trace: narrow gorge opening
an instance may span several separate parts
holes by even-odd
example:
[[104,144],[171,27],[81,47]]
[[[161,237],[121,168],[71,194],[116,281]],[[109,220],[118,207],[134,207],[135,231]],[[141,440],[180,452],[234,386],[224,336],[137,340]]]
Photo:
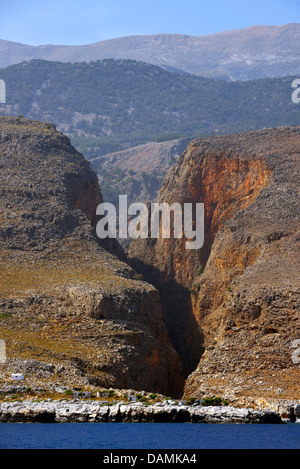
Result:
[[201,279],[207,268],[207,264],[216,236],[221,228],[235,213],[248,207],[256,198],[260,192],[268,183],[270,172],[263,160],[256,158],[244,159],[237,156],[219,155],[208,153],[195,156],[192,151],[188,166],[188,176],[180,182],[180,172],[177,178],[178,191],[174,193],[174,179],[172,183],[172,188],[168,188],[168,179],[164,184],[162,201],[171,204],[178,201],[182,204],[187,202],[204,203],[205,211],[205,235],[204,246],[199,250],[185,250],[185,239],[176,239],[134,240],[129,249],[129,263],[138,273],[142,274],[144,279],[155,286],[159,291],[163,308],[164,320],[168,330],[169,336],[181,360],[185,378],[195,370],[204,351],[204,338],[197,308],[197,297],[202,294],[202,307],[206,310],[204,314],[209,314],[212,303],[211,298],[206,298],[205,286],[201,286]]

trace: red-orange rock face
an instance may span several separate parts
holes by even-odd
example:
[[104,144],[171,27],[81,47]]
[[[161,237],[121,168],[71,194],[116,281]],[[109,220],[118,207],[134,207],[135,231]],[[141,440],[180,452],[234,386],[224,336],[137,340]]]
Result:
[[300,127],[275,129],[195,140],[165,178],[158,202],[203,202],[205,209],[205,240],[201,250],[185,250],[185,239],[163,239],[134,242],[129,250],[133,265],[144,273],[160,289],[171,336],[188,373],[195,362],[199,361],[197,369],[187,378],[185,396],[217,395],[285,397],[296,398],[299,391],[300,365],[292,360],[292,342],[300,337],[299,268],[299,203]]

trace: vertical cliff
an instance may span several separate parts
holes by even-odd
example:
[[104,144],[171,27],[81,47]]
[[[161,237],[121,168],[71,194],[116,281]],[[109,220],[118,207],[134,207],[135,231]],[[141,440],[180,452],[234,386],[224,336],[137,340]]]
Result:
[[268,394],[277,397],[281,393],[294,397],[298,390],[299,368],[292,360],[291,343],[299,337],[299,280],[296,260],[299,255],[299,205],[300,127],[291,127],[194,140],[165,179],[158,202],[203,202],[205,209],[205,245],[199,250],[185,250],[185,239],[140,240],[131,244],[130,253],[132,264],[157,286],[160,291],[171,338],[180,355],[187,375],[196,362],[197,370],[187,378],[185,394],[199,396],[225,393],[252,395]]
[[[96,176],[83,156],[72,147],[68,138],[56,131],[54,125],[18,118],[0,117],[0,338],[5,341],[8,359],[3,369],[5,379],[15,370],[25,368],[28,360],[36,363],[29,379],[48,387],[55,382],[69,386],[88,385],[146,390],[178,395],[182,390],[183,384],[180,361],[170,341],[163,321],[160,300],[156,289],[145,282],[135,280],[135,272],[124,262],[125,256],[118,243],[100,240],[95,236],[96,208],[102,198]],[[45,363],[49,373],[43,374]]]

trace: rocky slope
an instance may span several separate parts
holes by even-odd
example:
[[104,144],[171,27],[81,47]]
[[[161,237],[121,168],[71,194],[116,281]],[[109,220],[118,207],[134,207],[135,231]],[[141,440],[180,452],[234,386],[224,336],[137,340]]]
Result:
[[[117,207],[119,203],[119,195],[127,195],[128,205],[135,202],[144,203],[148,203],[156,200],[164,177],[170,168],[176,161],[179,156],[184,152],[191,138],[181,138],[164,142],[150,142],[125,150],[111,153],[89,160],[92,167],[97,174],[102,193],[105,201],[112,203]],[[125,247],[129,244],[130,240],[119,240],[120,244]]]
[[89,160],[92,168],[96,172],[104,199],[117,205],[119,193],[128,195],[128,203],[139,202],[147,203],[156,199],[158,195],[163,179],[167,172],[177,159],[185,150],[192,138],[180,138],[178,139],[162,142],[151,142],[121,151],[106,154]]
[[[170,334],[184,364],[187,376],[185,395],[198,397],[220,395],[227,398],[256,397],[299,399],[299,386],[300,370],[294,347],[300,337],[299,256],[299,212],[300,127],[284,127],[234,135],[199,139],[192,142],[167,175],[158,198],[158,202],[203,202],[205,207],[205,245],[199,250],[185,250],[185,239],[135,240],[130,247],[131,264],[160,290]],[[197,368],[191,373],[192,364]]]
[[51,45],[32,46],[1,40],[0,45],[0,68],[32,59],[41,59],[65,62],[88,62],[105,58],[122,59],[132,59],[162,66],[172,70],[178,69],[192,74],[235,80],[246,80],[260,78],[285,76],[299,74],[299,37],[300,25],[296,23],[278,26],[256,26],[205,36],[193,36],[174,34],[163,34],[144,36],[131,36],[103,41],[88,45],[79,46]]
[[170,394],[179,394],[183,384],[179,359],[170,342],[161,315],[161,306],[158,293],[151,285],[134,279],[135,273],[124,261],[124,252],[117,243],[100,242],[95,235],[95,208],[102,200],[96,174],[92,171],[88,162],[70,144],[69,139],[55,129],[54,125],[17,118],[0,117],[0,338],[6,343],[7,362],[1,366],[1,384],[9,380],[12,372],[25,372],[27,386],[39,385],[46,388],[52,385],[117,387],[142,389]]

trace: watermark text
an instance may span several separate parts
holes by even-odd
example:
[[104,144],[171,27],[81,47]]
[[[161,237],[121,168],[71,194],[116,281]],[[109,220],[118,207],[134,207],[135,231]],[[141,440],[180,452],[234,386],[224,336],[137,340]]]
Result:
[[[147,205],[143,203],[133,203],[128,208],[126,195],[119,195],[119,212],[117,217],[117,210],[113,204],[109,203],[103,203],[97,206],[96,215],[101,216],[96,228],[97,236],[102,239],[108,238],[114,238],[127,239],[128,237],[133,239],[142,238],[186,238],[185,245],[186,249],[200,249],[204,243],[204,203],[185,203],[182,205],[178,203],[174,203],[170,205],[166,203],[153,203],[149,204],[149,210]],[[117,218],[119,227],[117,234]]]
[[0,364],[4,364],[6,360],[6,347],[5,342],[4,340],[0,340]]
[[296,339],[290,345],[293,350],[292,352],[292,356],[291,357],[294,364],[300,364],[300,339]]
[[292,83],[292,87],[297,89],[292,93],[292,101],[295,105],[296,104],[300,103],[300,79],[295,79]]
[[4,80],[0,79],[0,104],[5,104],[6,102],[6,85]]

